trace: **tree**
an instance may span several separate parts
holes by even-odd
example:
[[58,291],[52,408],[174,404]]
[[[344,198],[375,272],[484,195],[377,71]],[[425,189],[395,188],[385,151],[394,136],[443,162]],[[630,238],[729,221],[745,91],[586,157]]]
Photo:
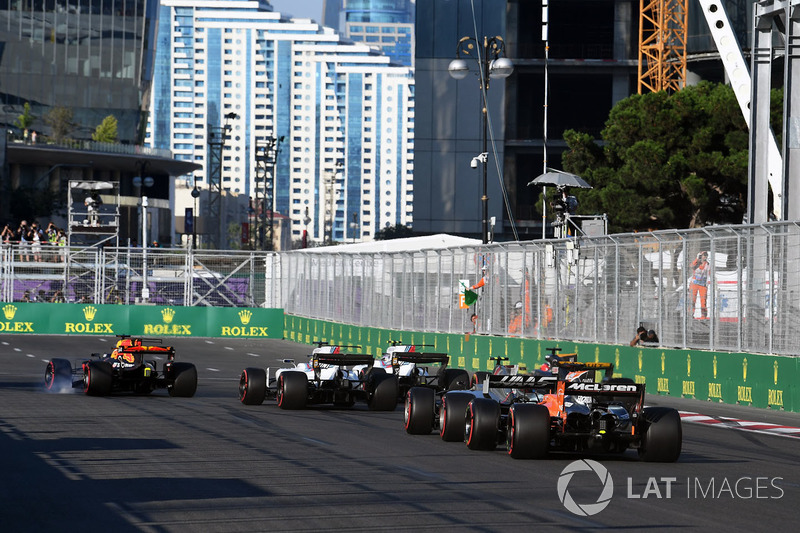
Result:
[[655,229],[698,227],[716,223],[741,223],[746,208],[748,156],[748,130],[732,89],[726,85],[703,82],[670,95],[664,92],[635,95],[619,102],[612,110],[602,133],[602,148],[591,136],[571,130],[563,134],[569,150],[563,156],[563,169],[580,175],[593,185],[593,189],[576,192],[583,213],[608,213],[610,232],[620,232]]
[[118,139],[118,121],[112,114],[103,119],[102,123],[97,126],[95,131],[92,135],[93,141],[108,143],[116,143]]
[[51,136],[55,142],[60,142],[68,138],[69,134],[75,129],[76,125],[73,121],[73,109],[62,106],[55,106],[49,110],[44,119],[46,124],[51,127]]
[[30,105],[27,101],[24,105],[22,114],[18,116],[14,123],[16,126],[22,130],[26,130],[31,128],[37,118],[31,113],[31,109]]
[[377,240],[388,240],[411,237],[414,235],[412,229],[403,225],[398,224],[393,226],[388,226],[376,232],[374,239]]

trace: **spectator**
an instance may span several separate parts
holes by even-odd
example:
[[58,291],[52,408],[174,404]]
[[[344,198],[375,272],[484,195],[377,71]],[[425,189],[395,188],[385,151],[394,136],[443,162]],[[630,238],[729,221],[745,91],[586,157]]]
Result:
[[649,344],[659,344],[659,339],[655,331],[656,330],[652,330],[652,329],[648,331],[644,340],[644,343]]
[[691,295],[691,316],[694,316],[697,299],[699,296],[700,302],[700,319],[707,319],[707,291],[709,264],[708,260],[708,251],[701,251],[691,265],[693,273],[690,285]]
[[23,220],[15,233],[15,238],[19,243],[19,255],[20,261],[30,261],[28,246],[29,242],[28,240],[30,232],[27,225],[27,221]]
[[60,248],[59,253],[62,262],[66,262],[66,256],[67,238],[64,230],[59,228],[58,233],[57,245]]
[[637,329],[636,335],[630,342],[630,346],[634,346],[644,343],[647,336],[647,329],[640,325]]
[[475,313],[473,313],[470,318],[470,319],[472,323],[472,333],[476,333],[477,329],[478,321],[478,315]]
[[37,138],[37,133],[34,129],[31,134],[31,144],[36,144]]
[[30,290],[25,290],[21,300],[21,302],[31,302]]
[[522,302],[517,302],[514,308],[511,313],[511,318],[509,324],[509,334],[514,335],[521,335],[523,327],[522,312]]
[[2,239],[2,244],[7,245],[11,244],[15,237],[15,232],[11,228],[10,224],[5,224],[5,225],[0,236],[1,241]]
[[41,253],[42,249],[41,242],[42,238],[42,234],[36,222],[34,222],[31,228],[31,233],[30,231],[31,238],[30,245],[33,256],[34,261],[38,262],[42,262],[42,257]]
[[61,290],[57,290],[54,294],[50,301],[52,303],[64,303],[65,299],[62,291]]

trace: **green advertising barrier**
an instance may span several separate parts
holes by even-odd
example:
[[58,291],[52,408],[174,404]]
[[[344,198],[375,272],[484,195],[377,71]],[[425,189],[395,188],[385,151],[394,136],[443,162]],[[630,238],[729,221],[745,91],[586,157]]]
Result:
[[20,303],[15,302],[2,305],[3,319],[0,323],[0,333],[72,334],[87,335],[115,335],[124,334],[138,336],[179,337],[184,336],[207,337],[283,338],[284,317],[282,309],[162,306],[130,306],[99,304],[80,304]]
[[361,346],[360,352],[379,357],[394,339],[404,344],[428,345],[424,350],[446,352],[451,356],[451,365],[471,371],[490,370],[495,366],[490,357],[507,357],[510,364],[524,363],[530,371],[544,363],[550,347],[561,348],[561,353],[577,353],[580,361],[611,362],[615,364],[615,376],[630,377],[638,383],[646,383],[648,393],[774,409],[800,412],[800,399],[797,389],[800,379],[800,358],[791,357],[738,353],[636,347],[498,337],[493,336],[426,333],[398,331],[346,325],[286,315],[284,337],[293,341],[306,344],[323,341],[333,344]]

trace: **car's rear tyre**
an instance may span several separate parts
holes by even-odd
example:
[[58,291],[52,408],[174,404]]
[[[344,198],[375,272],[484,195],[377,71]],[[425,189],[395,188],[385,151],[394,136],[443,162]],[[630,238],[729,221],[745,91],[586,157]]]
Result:
[[84,390],[85,394],[95,396],[102,396],[110,394],[112,387],[112,368],[111,364],[105,361],[88,361],[84,366]]
[[404,423],[406,432],[410,434],[430,434],[433,428],[435,419],[435,394],[433,389],[422,387],[412,387],[408,392],[406,396],[404,411]]
[[291,371],[286,371],[281,373],[278,379],[278,386],[277,401],[278,405],[281,409],[292,410],[302,409],[306,407],[308,395],[308,378],[303,372]]
[[485,379],[492,373],[484,371],[477,371],[473,374],[471,383],[473,387],[477,390],[482,389]]
[[368,390],[370,391],[368,403],[369,409],[377,411],[394,411],[398,403],[399,389],[399,384],[397,376],[383,372],[383,374],[378,373],[374,373],[369,377],[368,386]]
[[63,390],[72,388],[72,369],[71,364],[68,360],[59,358],[54,358],[47,364],[45,375],[45,386],[48,391],[54,392],[58,392]]
[[267,387],[266,382],[266,373],[263,369],[249,367],[244,369],[240,377],[239,388],[239,398],[242,403],[246,405],[258,405],[262,404],[266,396]]
[[535,404],[513,404],[509,410],[507,441],[507,452],[514,459],[540,459],[547,456],[550,440],[550,415],[546,406]]
[[682,446],[682,429],[680,416],[677,410],[666,407],[647,407],[642,410],[642,416],[644,420],[644,430],[638,451],[638,455],[642,460],[650,462],[676,462],[680,455]]
[[443,395],[439,416],[440,436],[444,441],[451,442],[463,441],[467,407],[470,401],[475,397],[471,394],[455,392],[450,392]]
[[172,365],[172,370],[171,372],[174,377],[173,383],[167,387],[168,392],[171,397],[191,397],[195,394],[197,387],[197,371],[194,364],[185,362],[174,362]]
[[466,390],[470,388],[470,377],[468,371],[461,369],[455,369],[447,368],[444,372],[444,390]]
[[469,402],[466,413],[466,420],[464,437],[467,447],[473,450],[494,450],[497,444],[498,430],[500,415],[500,407],[499,403],[491,399],[485,398],[474,398]]

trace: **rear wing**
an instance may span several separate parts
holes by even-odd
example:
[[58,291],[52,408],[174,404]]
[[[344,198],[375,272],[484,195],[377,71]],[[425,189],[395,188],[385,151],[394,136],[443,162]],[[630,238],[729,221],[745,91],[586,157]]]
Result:
[[562,382],[564,385],[564,393],[568,395],[593,396],[644,396],[645,388],[645,384],[627,383],[593,383],[571,382],[570,383]]
[[604,370],[606,378],[612,378],[614,366],[612,363],[596,362],[559,362],[557,366],[559,379],[564,380],[567,374],[572,372],[587,371],[591,371]]
[[374,362],[374,358],[367,354],[351,354],[338,353],[334,354],[314,354],[312,361],[312,367],[316,369],[320,368],[320,365],[327,364],[325,365],[346,366],[365,365],[372,366]]
[[484,379],[483,386],[483,393],[488,394],[490,388],[538,389],[546,389],[550,390],[555,389],[557,382],[557,376],[527,375],[517,375],[489,375]]
[[445,353],[437,353],[429,352],[425,353],[411,352],[395,352],[391,354],[392,356],[392,366],[397,367],[402,362],[411,362],[417,364],[427,364],[438,363],[444,366],[449,362],[449,355]]

